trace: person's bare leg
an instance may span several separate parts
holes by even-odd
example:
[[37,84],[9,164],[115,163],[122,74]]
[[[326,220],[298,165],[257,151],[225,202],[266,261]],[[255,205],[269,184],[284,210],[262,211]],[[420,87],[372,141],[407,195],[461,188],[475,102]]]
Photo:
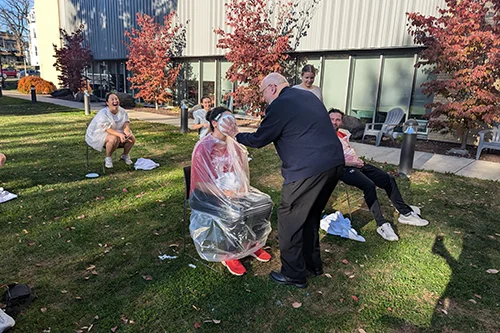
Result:
[[124,144],[124,149],[123,153],[124,155],[128,155],[130,152],[135,143],[135,138],[132,134],[131,137],[128,139],[131,141],[126,141]]
[[106,138],[105,144],[106,150],[106,157],[111,157],[114,151],[118,148],[120,141],[119,137],[112,135],[108,135]]

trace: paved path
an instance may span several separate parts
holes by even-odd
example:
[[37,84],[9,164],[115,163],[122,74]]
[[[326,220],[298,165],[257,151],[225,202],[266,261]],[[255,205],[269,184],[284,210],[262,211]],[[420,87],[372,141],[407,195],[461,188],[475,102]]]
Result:
[[[500,163],[491,162],[437,154],[422,152],[415,152],[414,164],[413,165],[415,169],[428,170],[444,173],[448,172],[462,176],[484,179],[500,181]],[[357,143],[352,143],[352,146],[359,156],[363,156],[368,159],[372,159],[377,162],[399,165],[400,152],[400,148],[382,147],[376,147],[372,145]],[[176,116],[171,116],[145,112],[140,112],[132,110],[127,110],[130,118],[144,121],[167,124],[180,127],[180,118]],[[50,97],[38,95],[37,100],[41,102],[45,102],[64,106],[72,108],[83,109],[83,103],[57,99]],[[15,97],[30,100],[30,96],[18,93],[17,91],[3,91],[5,96]],[[103,102],[91,103],[91,111],[98,111],[104,106]],[[240,127],[240,131],[245,132],[254,132],[255,128]],[[189,126],[192,127],[193,120],[189,118]]]

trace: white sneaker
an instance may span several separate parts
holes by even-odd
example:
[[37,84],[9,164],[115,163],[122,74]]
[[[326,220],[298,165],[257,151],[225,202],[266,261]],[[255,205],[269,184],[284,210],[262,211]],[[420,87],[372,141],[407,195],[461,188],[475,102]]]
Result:
[[0,309],[0,332],[4,332],[5,330],[14,326],[15,324],[15,320],[4,312],[4,311]]
[[425,226],[429,224],[429,221],[426,220],[422,218],[419,214],[414,211],[413,211],[406,215],[407,216],[400,214],[398,221],[399,223],[411,225],[416,226]]
[[126,165],[130,165],[134,163],[133,162],[128,154],[126,155],[121,155],[120,159],[124,161]]
[[113,164],[112,157],[106,157],[105,160],[105,167],[108,168],[113,168]]
[[388,221],[381,226],[377,228],[377,233],[386,240],[389,241],[397,241],[400,239],[399,238],[395,233],[390,223]]

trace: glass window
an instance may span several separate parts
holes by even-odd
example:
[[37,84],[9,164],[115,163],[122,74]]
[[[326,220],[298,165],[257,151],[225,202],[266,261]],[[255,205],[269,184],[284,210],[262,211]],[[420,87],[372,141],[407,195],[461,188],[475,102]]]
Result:
[[198,86],[199,82],[199,63],[196,61],[192,62],[186,62],[183,67],[184,76],[183,74],[184,82],[185,86],[184,87],[184,97],[187,101],[188,107],[191,107],[198,104],[199,96]]
[[352,89],[349,107],[346,114],[355,116],[361,119],[372,120],[376,105],[377,89],[379,78],[379,73],[380,57],[375,58],[355,58],[353,62],[354,68],[354,73],[352,81]]
[[323,101],[327,109],[333,108],[337,108],[344,112],[348,79],[349,59],[345,58],[328,59],[325,59],[324,77],[322,89]]
[[432,111],[428,108],[425,108],[425,105],[433,101],[433,95],[428,97],[424,94],[422,92],[421,84],[425,82],[433,80],[434,76],[427,73],[429,69],[429,66],[423,66],[418,68],[416,72],[416,76],[413,94],[412,95],[412,99],[410,107],[410,118],[422,119],[424,115]]
[[215,61],[204,61],[203,63],[202,61],[203,75],[202,96],[199,97],[205,96],[209,97],[214,101],[215,88],[216,72],[216,65]]
[[376,122],[384,122],[387,112],[396,107],[398,107],[404,110],[406,115],[408,112],[408,105],[410,100],[412,79],[414,70],[414,56],[406,56],[404,57],[388,57],[384,58],[384,62],[383,71],[381,79],[381,88],[380,92],[379,105],[377,109],[377,113]]
[[230,62],[221,62],[220,65],[220,83],[219,88],[220,90],[218,94],[220,100],[216,101],[215,106],[223,105],[227,107],[230,107],[230,102],[228,94],[232,92],[233,90],[233,83],[226,79],[226,74],[231,64]]

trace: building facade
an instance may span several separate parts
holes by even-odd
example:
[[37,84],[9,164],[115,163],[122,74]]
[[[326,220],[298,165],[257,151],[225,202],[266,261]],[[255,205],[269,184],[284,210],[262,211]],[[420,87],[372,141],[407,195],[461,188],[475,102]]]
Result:
[[[402,107],[408,117],[421,118],[427,111],[424,106],[430,99],[421,93],[420,84],[429,79],[422,70],[414,68],[421,47],[414,44],[407,30],[407,12],[419,12],[426,15],[438,15],[437,8],[445,6],[445,0],[321,0],[315,10],[306,36],[302,38],[299,47],[291,54],[298,74],[304,63],[313,64],[317,69],[316,83],[322,88],[326,108],[336,107],[358,117],[381,121],[392,107]],[[182,58],[178,59],[184,66],[178,87],[178,97],[187,99],[192,104],[197,103],[203,95],[211,96],[217,105],[224,103],[224,95],[234,88],[232,83],[225,79],[225,74],[230,65],[224,58],[224,50],[216,48],[217,37],[213,30],[217,28],[227,29],[225,22],[225,4],[229,0],[161,0],[151,1],[123,0],[118,2],[107,0],[35,0],[35,10],[37,14],[37,27],[43,26],[43,30],[38,30],[41,76],[57,83],[57,74],[53,66],[53,44],[60,43],[58,32],[60,28],[70,32],[75,30],[80,24],[84,24],[86,40],[93,53],[94,61],[87,74],[98,96],[111,90],[130,92],[130,84],[126,78],[132,74],[126,70],[127,50],[124,41],[124,32],[135,26],[135,13],[147,13],[160,23],[164,16],[175,10],[181,22],[190,21],[187,25],[187,44]],[[298,1],[299,6],[304,6],[308,1]],[[299,82],[297,74],[291,81]]]
[[35,69],[39,69],[40,63],[38,52],[38,44],[37,33],[35,13],[34,9],[32,8],[28,15],[29,29],[29,58],[31,66],[35,67]]

